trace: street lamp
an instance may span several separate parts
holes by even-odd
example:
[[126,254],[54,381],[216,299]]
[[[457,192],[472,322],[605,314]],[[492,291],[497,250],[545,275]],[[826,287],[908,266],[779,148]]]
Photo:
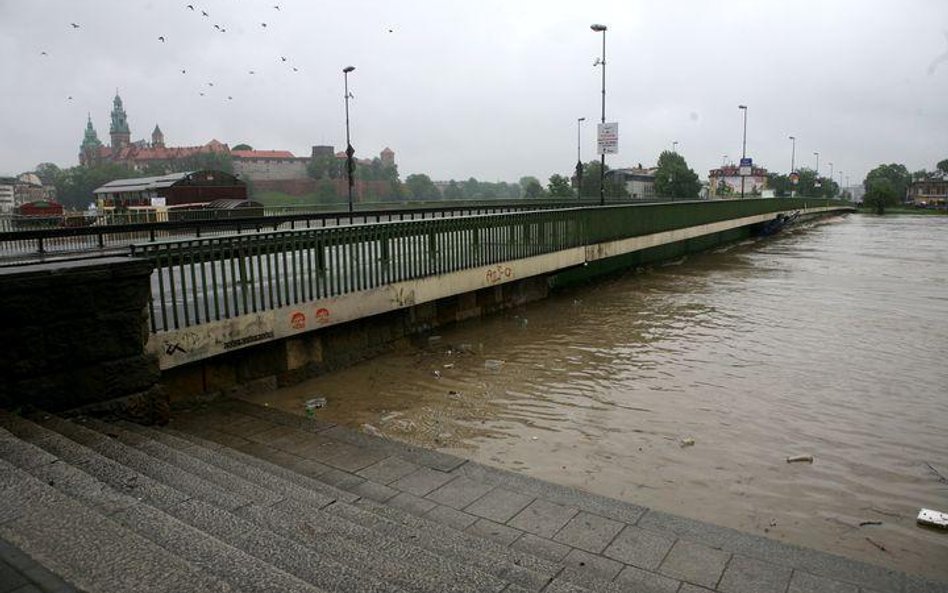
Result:
[[726,164],[726,163],[728,156],[726,155],[722,155],[722,169]]
[[672,142],[673,148],[672,152],[675,154],[677,154],[677,144],[680,142],[676,141],[674,141]]
[[577,198],[581,198],[583,170],[583,166],[581,158],[581,123],[587,118],[583,117],[579,117],[577,120],[577,163],[576,167],[577,187]]
[[792,143],[791,162],[791,167],[790,172],[793,173],[795,169],[795,140],[796,140],[795,136],[788,136]]
[[815,169],[816,174],[817,182],[819,178],[819,152],[813,152],[813,156],[814,154],[816,158],[816,171]]
[[354,169],[354,163],[353,158],[354,154],[354,150],[351,144],[350,137],[349,110],[349,104],[350,94],[348,90],[348,74],[355,70],[355,67],[351,65],[343,68],[345,91],[346,137],[347,147],[346,151],[347,159],[348,195],[348,210],[350,214],[353,212],[353,189],[354,181],[353,177]]
[[829,162],[828,164],[830,169],[829,178],[832,182],[834,174],[833,171],[834,166],[832,162]]
[[[605,51],[606,47],[605,36],[607,29],[606,25],[598,24],[592,24],[590,27],[593,32],[602,32],[602,56],[595,65],[601,65],[602,69],[602,88],[601,92],[602,96],[601,105],[601,123],[605,124],[606,121],[605,116],[606,94],[605,83],[605,70],[606,62]],[[605,162],[605,152],[602,152],[601,157],[600,180],[600,205],[604,205],[604,184]]]
[[[746,140],[747,118],[747,105],[738,105],[739,109],[743,111],[743,130],[742,153],[742,161],[741,165],[743,168],[743,163],[746,158]],[[741,198],[744,199],[745,187],[745,176],[741,173]]]

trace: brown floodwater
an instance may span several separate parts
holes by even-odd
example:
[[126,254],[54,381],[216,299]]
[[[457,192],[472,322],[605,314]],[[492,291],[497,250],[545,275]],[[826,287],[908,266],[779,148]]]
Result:
[[[422,344],[408,344],[363,364],[253,399],[301,414],[304,400],[321,395],[329,400],[319,417],[555,482],[662,510],[948,581],[948,533],[917,527],[915,517],[921,507],[948,510],[948,462],[948,217],[855,215],[792,229],[775,238],[746,242],[567,291],[508,313],[443,329]],[[813,455],[813,463],[786,463],[794,455]]]

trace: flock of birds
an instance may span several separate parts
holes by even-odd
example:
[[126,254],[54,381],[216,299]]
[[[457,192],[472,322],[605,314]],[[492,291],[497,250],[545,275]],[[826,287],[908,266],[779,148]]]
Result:
[[[215,31],[223,34],[227,32],[227,28],[220,23],[214,23],[208,10],[194,4],[185,4],[183,9],[207,20]],[[300,67],[293,64],[287,56],[280,54],[278,63],[286,66],[294,73],[300,72]],[[213,81],[208,81],[196,92],[199,96],[204,97],[211,93],[209,89],[216,87]],[[170,43],[168,38],[163,34],[157,36],[157,42],[163,44]],[[265,21],[259,21],[259,30],[269,30],[269,24]],[[81,23],[71,22],[70,27],[74,30],[81,30]],[[249,69],[246,74],[253,76],[257,75],[257,70]],[[188,68],[180,68],[180,75],[188,75]],[[281,6],[276,4],[271,7],[275,11],[281,11]],[[49,53],[44,50],[39,54],[44,57],[48,57]],[[234,99],[233,95],[228,94],[225,101],[230,101]],[[73,97],[71,95],[67,97],[67,101],[71,101]],[[389,34],[393,32],[392,28],[388,30]]]

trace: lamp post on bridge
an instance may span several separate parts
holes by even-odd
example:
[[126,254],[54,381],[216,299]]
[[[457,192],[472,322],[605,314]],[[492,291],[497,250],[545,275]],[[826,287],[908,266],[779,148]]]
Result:
[[[747,119],[747,105],[738,105],[739,109],[743,111],[743,130],[742,153],[742,160],[741,167],[744,167],[743,162],[746,157],[746,141]],[[745,189],[745,175],[741,174],[741,199],[744,199]]]
[[677,144],[680,142],[676,141],[673,141],[672,144],[672,152],[675,154],[677,154]]
[[815,171],[817,180],[819,179],[819,159],[820,153],[818,152],[813,152],[813,154],[816,158],[816,167]]
[[576,167],[577,187],[577,198],[581,199],[583,171],[583,166],[581,158],[581,124],[585,121],[586,117],[579,117],[577,120],[577,163]]
[[[604,125],[606,121],[605,116],[606,94],[605,84],[606,48],[606,41],[605,41],[607,26],[600,24],[592,24],[590,27],[593,32],[602,32],[602,57],[593,65],[600,65],[602,68],[602,87],[601,92],[602,96],[601,105],[601,123]],[[599,190],[600,196],[600,205],[604,205],[604,184],[605,162],[605,152],[602,152],[601,157],[600,180],[600,186]]]
[[790,173],[793,173],[795,170],[795,143],[796,139],[795,136],[788,136],[792,143],[791,164]]
[[354,163],[353,159],[354,153],[354,149],[351,144],[350,137],[349,108],[349,104],[350,94],[348,90],[348,74],[355,70],[355,67],[350,65],[343,69],[345,94],[346,139],[347,145],[346,151],[347,159],[346,163],[348,183],[348,210],[350,214],[353,212],[353,189],[354,181],[353,177],[354,171]]

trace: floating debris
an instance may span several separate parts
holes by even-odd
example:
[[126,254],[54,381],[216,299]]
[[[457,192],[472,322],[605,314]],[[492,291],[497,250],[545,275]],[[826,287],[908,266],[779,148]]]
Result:
[[871,544],[877,548],[881,551],[885,552],[887,551],[886,547],[882,544],[868,537],[864,538]]
[[440,371],[438,370],[434,370],[433,373],[434,377],[440,379],[441,377],[442,376]]
[[443,368],[448,369],[454,368],[455,365],[453,363],[443,364]]
[[686,447],[690,447],[695,445],[695,439],[690,437],[680,439],[679,443],[680,447],[684,448]]
[[308,400],[304,403],[304,407],[308,410],[312,410],[322,408],[326,406],[327,402],[326,397],[316,397]]
[[377,428],[370,424],[367,423],[362,425],[362,431],[372,436],[380,437],[382,436],[381,431]]
[[867,526],[881,525],[883,523],[880,521],[872,520],[868,520],[866,521],[861,521],[859,524],[860,527]]
[[492,370],[496,371],[501,369],[506,362],[502,360],[490,359],[486,359],[484,365],[487,370]]
[[917,517],[917,524],[944,529],[948,529],[948,513],[922,508]]
[[786,458],[786,463],[793,463],[800,462],[813,463],[815,458],[811,455],[798,455],[796,456],[791,456]]

